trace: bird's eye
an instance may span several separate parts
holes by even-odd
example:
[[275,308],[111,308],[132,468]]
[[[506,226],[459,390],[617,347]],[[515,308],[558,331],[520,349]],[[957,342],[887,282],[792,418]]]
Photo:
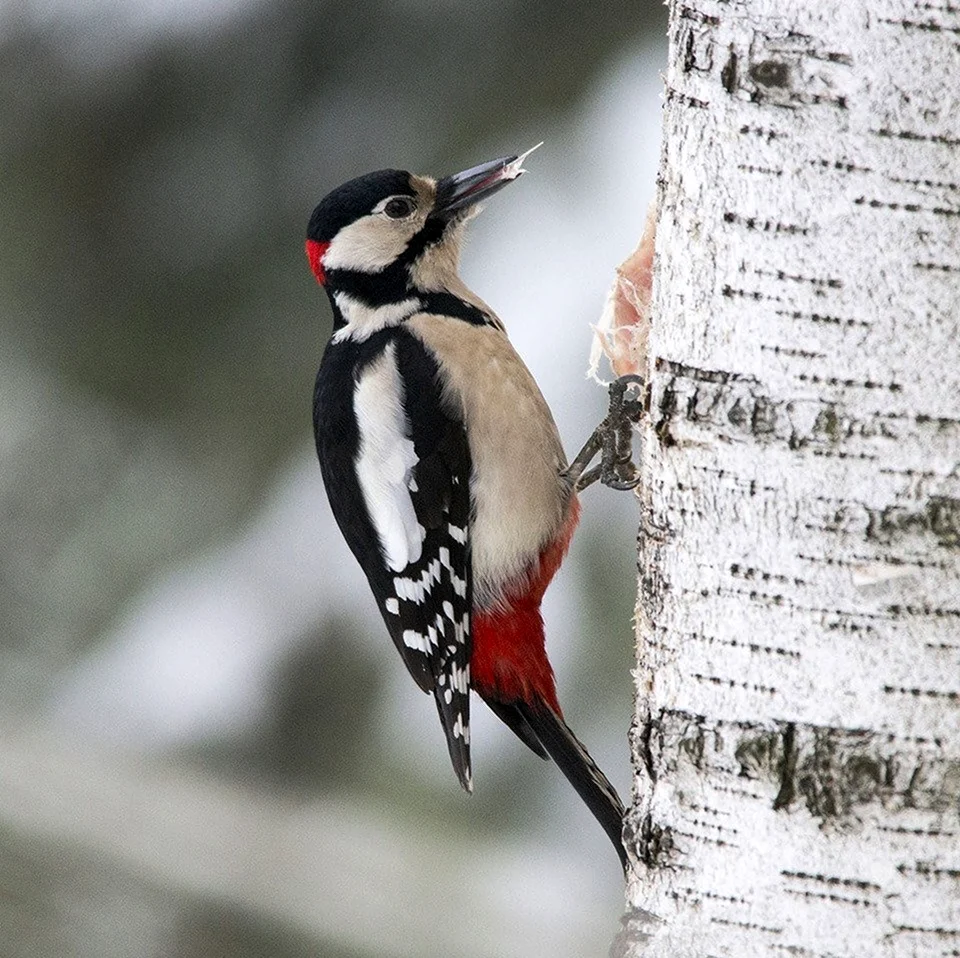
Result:
[[383,212],[389,217],[395,219],[401,219],[411,214],[415,207],[413,201],[408,197],[401,196],[392,198],[384,205]]

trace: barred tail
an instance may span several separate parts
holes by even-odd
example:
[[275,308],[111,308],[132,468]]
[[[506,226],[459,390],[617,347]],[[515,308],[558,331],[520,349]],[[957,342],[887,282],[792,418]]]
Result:
[[531,704],[522,701],[515,703],[515,707],[603,828],[612,842],[620,859],[623,870],[627,871],[627,857],[622,837],[624,807],[616,791],[582,744],[554,709],[542,701]]

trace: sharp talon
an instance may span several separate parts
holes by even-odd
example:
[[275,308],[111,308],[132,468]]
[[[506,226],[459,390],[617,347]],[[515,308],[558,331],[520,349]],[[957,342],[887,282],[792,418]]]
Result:
[[601,467],[597,465],[583,472],[575,483],[576,491],[581,491],[601,477]]
[[632,387],[641,392],[645,384],[643,378],[637,375],[625,375],[610,385],[610,410],[602,427],[606,426],[602,449],[600,482],[620,492],[632,489],[639,484],[640,474],[632,459],[632,425],[639,420],[643,410],[641,399],[626,400],[626,395]]
[[[583,490],[599,479],[605,485],[621,492],[635,488],[640,482],[640,473],[632,459],[633,424],[638,423],[643,413],[642,393],[646,382],[641,376],[630,374],[621,377],[610,384],[608,414],[563,475],[577,490]],[[599,465],[588,468],[598,453],[602,456]],[[637,398],[627,399],[627,394],[630,389],[637,389]]]
[[640,483],[641,479],[640,473],[635,473],[633,478],[627,479],[621,479],[608,476],[606,480],[602,480],[605,485],[617,491],[628,491],[635,488]]

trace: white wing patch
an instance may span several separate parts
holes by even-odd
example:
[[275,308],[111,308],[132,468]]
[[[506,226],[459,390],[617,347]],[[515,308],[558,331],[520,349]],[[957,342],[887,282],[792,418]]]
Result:
[[409,437],[409,424],[403,407],[404,389],[397,367],[394,343],[390,343],[379,358],[368,365],[361,375],[354,394],[354,408],[359,428],[360,442],[356,471],[367,509],[376,532],[388,567],[397,573],[420,558],[425,533],[417,518],[409,490],[413,469],[417,462],[413,441]]

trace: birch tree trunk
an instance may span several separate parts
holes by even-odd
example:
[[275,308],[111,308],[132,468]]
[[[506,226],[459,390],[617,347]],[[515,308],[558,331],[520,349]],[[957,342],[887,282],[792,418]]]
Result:
[[672,0],[648,371],[652,402],[645,450],[639,566],[637,712],[632,738],[637,780],[626,833],[638,861],[627,890],[631,912],[613,954],[637,956],[960,956],[960,106],[960,7],[954,0],[827,2],[823,0]]

